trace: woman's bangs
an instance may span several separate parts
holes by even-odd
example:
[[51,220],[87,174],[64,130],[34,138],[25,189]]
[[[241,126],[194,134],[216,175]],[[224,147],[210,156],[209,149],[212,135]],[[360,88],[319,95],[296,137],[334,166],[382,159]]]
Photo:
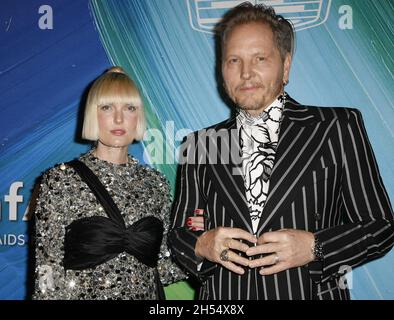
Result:
[[97,106],[109,104],[129,104],[137,107],[141,107],[141,101],[140,96],[137,90],[132,82],[126,80],[124,81],[120,81],[117,79],[119,81],[109,81],[103,82],[98,90],[98,97]]

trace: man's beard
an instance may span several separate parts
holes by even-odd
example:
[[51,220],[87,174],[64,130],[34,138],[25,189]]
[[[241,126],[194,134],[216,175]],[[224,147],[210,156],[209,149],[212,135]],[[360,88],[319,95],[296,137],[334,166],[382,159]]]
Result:
[[236,106],[241,109],[246,111],[250,111],[259,110],[263,108],[264,107],[262,102],[255,101],[257,102],[253,103],[243,103],[239,101],[237,100],[239,99],[232,99]]
[[262,108],[262,105],[261,104],[257,104],[249,105],[238,103],[236,102],[237,107],[241,109],[246,111],[253,110],[258,110]]
[[[257,96],[255,99],[251,98],[252,102],[247,103],[241,102],[239,98],[238,99],[235,93],[235,95],[231,95],[226,85],[224,85],[225,90],[227,94],[237,107],[243,110],[247,111],[251,111],[258,110],[264,107],[264,102],[262,101],[257,101],[259,100],[263,100],[263,96],[259,99]],[[259,87],[261,91],[264,87],[259,83],[249,83],[255,87]],[[236,91],[238,91],[240,86],[241,87],[245,84],[239,86]]]
[[[251,111],[261,110],[262,111],[266,109],[275,99],[277,97],[283,92],[283,87],[279,88],[277,93],[273,94],[272,99],[267,99],[270,97],[267,97],[265,92],[262,92],[262,94],[257,96],[251,97],[243,97],[237,98],[235,95],[230,97],[237,107],[238,108],[248,112]],[[243,102],[239,100],[243,100],[245,102]]]

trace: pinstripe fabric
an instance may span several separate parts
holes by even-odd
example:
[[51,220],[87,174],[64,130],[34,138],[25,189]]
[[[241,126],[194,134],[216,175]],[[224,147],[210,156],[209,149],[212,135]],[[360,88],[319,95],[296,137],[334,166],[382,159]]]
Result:
[[[194,253],[194,247],[200,232],[191,232],[184,227],[186,218],[192,215],[195,208],[204,208],[209,218],[207,229],[223,226],[232,226],[251,231],[251,223],[245,198],[242,176],[232,174],[237,167],[234,163],[225,164],[187,163],[180,166],[177,195],[172,215],[173,227],[168,240],[179,263],[203,282],[199,299],[350,299],[348,289],[341,289],[341,267],[348,266],[353,268],[388,253],[394,243],[394,226],[392,209],[378,170],[376,161],[364,127],[360,112],[356,109],[307,107],[289,99],[285,106],[275,163],[270,180],[270,188],[258,229],[258,236],[268,231],[284,228],[297,228],[315,233],[324,248],[324,262],[313,262],[306,266],[290,269],[271,276],[260,276],[257,269],[248,269],[241,277],[218,265],[205,260],[199,273],[196,267],[201,261]],[[235,118],[211,127],[217,130],[229,130],[235,127]],[[206,146],[208,152],[216,147],[219,155],[225,147],[223,140]]]

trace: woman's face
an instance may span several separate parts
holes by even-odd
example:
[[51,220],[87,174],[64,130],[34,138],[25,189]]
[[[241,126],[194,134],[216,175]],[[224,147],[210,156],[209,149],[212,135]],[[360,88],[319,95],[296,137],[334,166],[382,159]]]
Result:
[[98,106],[97,115],[98,113],[99,141],[107,146],[114,147],[126,147],[134,141],[138,119],[138,107],[128,104],[117,104],[107,104]]

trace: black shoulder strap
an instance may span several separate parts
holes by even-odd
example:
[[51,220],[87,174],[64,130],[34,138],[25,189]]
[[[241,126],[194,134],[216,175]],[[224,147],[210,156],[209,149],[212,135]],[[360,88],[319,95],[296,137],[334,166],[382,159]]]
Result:
[[125,223],[119,209],[108,192],[95,174],[82,162],[78,160],[74,160],[67,163],[69,165],[74,168],[77,173],[79,174],[83,181],[87,184],[98,200],[103,207],[108,216],[121,227],[125,228]]

